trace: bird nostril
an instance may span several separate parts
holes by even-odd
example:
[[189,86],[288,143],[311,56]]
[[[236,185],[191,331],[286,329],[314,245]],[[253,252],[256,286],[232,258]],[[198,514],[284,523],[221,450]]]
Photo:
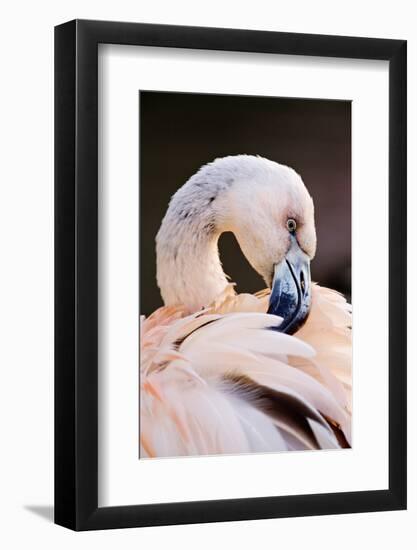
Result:
[[301,271],[300,276],[300,286],[303,293],[304,295],[305,293],[305,279],[303,271]]

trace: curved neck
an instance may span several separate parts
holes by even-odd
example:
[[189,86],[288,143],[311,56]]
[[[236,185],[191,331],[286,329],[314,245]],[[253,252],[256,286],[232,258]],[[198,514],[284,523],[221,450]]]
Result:
[[218,242],[221,232],[215,229],[212,222],[202,217],[201,218],[169,220],[165,218],[157,237],[157,279],[165,305],[184,305],[191,311],[197,311],[209,305],[225,288],[229,284],[223,271],[218,250]]
[[[271,188],[270,183],[276,176],[276,170],[290,170],[265,159],[248,155],[238,155],[218,159],[204,166],[189,179],[172,197],[156,239],[157,269],[157,282],[166,305],[184,305],[193,312],[211,304],[224,290],[229,283],[223,271],[218,252],[218,239],[224,231],[233,231],[244,255],[255,270],[262,274],[263,258],[259,258],[260,254],[254,254],[261,239],[256,235],[249,239],[253,225],[250,217],[263,220],[265,212],[274,201],[275,188]],[[257,210],[253,214],[253,192],[255,181],[258,190],[261,182],[262,198]],[[260,233],[268,235],[268,223],[261,223]],[[270,261],[267,257],[268,266],[266,271],[270,272]]]

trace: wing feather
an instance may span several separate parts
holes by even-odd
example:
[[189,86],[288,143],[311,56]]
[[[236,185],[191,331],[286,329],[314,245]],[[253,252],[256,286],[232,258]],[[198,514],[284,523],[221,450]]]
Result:
[[147,319],[141,318],[141,425],[140,456],[168,456],[201,455],[331,448],[338,448],[350,443],[351,363],[351,309],[342,296],[334,292],[315,285],[313,289],[313,308],[307,321],[294,337],[267,329],[279,324],[281,320],[265,313],[269,294],[264,291],[255,296],[234,294],[233,287],[228,288],[210,308],[190,315],[184,308],[160,308]]

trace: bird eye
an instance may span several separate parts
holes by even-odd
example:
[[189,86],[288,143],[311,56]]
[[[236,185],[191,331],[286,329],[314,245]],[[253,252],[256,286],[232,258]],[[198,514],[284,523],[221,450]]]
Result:
[[286,223],[287,228],[290,233],[294,233],[296,229],[297,225],[295,220],[291,218],[289,218]]

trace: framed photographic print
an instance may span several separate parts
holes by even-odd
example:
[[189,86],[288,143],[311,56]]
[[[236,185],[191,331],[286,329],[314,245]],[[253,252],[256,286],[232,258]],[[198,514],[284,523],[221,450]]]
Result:
[[76,20],[55,28],[55,237],[56,279],[55,384],[55,522],[79,530],[394,510],[406,508],[406,41],[394,40]]

